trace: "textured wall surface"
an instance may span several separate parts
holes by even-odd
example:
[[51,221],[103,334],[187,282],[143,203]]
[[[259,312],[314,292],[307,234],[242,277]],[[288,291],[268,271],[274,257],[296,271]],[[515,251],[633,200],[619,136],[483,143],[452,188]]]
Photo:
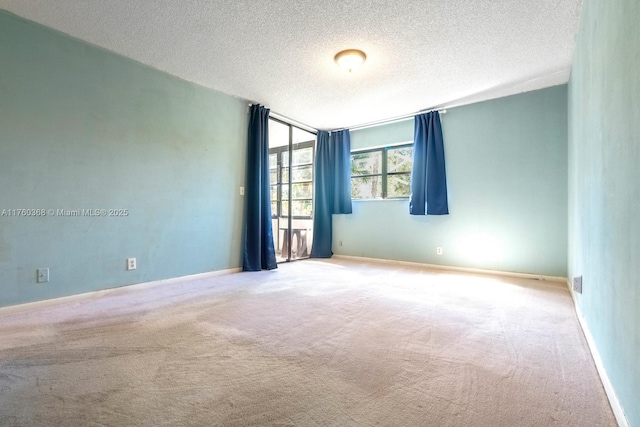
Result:
[[576,294],[577,301],[593,337],[612,385],[631,425],[640,427],[640,356],[640,105],[638,98],[640,91],[640,29],[637,22],[640,15],[640,3],[636,0],[621,0],[610,2],[585,0],[569,88],[569,272],[571,276],[583,275],[583,295]]
[[[241,236],[242,200],[237,189],[244,180],[246,133],[246,105],[238,100],[181,80],[7,14],[0,12],[0,211],[19,208],[80,210],[85,209],[128,209],[127,217],[47,216],[34,217],[0,216],[0,306],[203,272],[238,267]],[[50,268],[50,283],[36,284],[36,268]],[[125,258],[137,257],[138,269],[125,271]]]
[[[334,252],[339,254],[558,276],[566,276],[567,244],[567,86],[564,85],[452,109],[442,116],[448,184],[450,216],[409,216],[408,201],[354,201],[354,215],[334,215]],[[413,140],[413,120],[352,132],[352,150]],[[436,256],[436,246],[445,248],[442,256]]]

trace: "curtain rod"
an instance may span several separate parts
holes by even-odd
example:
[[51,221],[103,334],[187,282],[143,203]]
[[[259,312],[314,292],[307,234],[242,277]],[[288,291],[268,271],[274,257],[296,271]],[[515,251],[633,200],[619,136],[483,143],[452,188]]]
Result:
[[342,128],[334,129],[334,131],[348,129],[351,131],[356,130],[360,130],[373,127],[389,124],[395,123],[407,120],[416,116],[417,115],[426,113],[436,111],[440,112],[442,114],[446,114],[447,110],[445,107],[433,109],[423,110],[418,112],[395,117],[394,118],[384,119],[355,126],[347,128]]
[[[327,130],[331,132],[348,129],[351,131],[355,130],[359,130],[403,121],[415,117],[416,115],[423,114],[430,112],[437,111],[442,114],[446,114],[448,108],[452,108],[451,106],[449,107],[445,107],[423,110],[418,112],[381,120],[371,122],[347,128],[346,127]],[[283,115],[270,111],[270,117],[271,117],[302,129],[309,132],[317,135],[318,129],[313,128]],[[249,102],[249,107],[254,104],[259,104],[257,103]]]
[[317,134],[317,129],[316,129],[304,124],[277,113],[271,112],[270,113],[270,117],[280,121],[285,122],[291,125],[299,128],[311,133],[316,134]]
[[[311,133],[317,135],[318,130],[314,128],[299,122],[283,115],[277,113],[270,110],[269,117],[281,122],[294,126]],[[248,102],[248,109],[253,105],[261,105],[256,102]],[[269,108],[268,106],[264,108]]]

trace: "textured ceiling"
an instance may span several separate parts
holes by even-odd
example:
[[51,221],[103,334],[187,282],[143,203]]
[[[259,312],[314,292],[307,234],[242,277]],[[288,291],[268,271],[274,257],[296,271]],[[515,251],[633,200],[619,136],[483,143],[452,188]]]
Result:
[[[198,84],[247,100],[264,104],[281,115],[316,128],[329,129],[353,126],[433,108],[471,102],[565,83],[568,79],[582,0],[383,0],[250,0],[0,0],[0,8]],[[339,69],[332,60],[336,52],[348,48],[357,48],[366,51],[367,60],[363,67],[351,74]]]

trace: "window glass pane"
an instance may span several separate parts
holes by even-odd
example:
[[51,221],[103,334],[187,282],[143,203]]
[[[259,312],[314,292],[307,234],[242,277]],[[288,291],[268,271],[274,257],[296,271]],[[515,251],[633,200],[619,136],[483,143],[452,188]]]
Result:
[[312,146],[307,148],[293,150],[292,161],[293,165],[308,164],[312,163],[313,154],[313,150]]
[[271,201],[271,212],[272,216],[277,216],[277,202],[273,201],[272,203]]
[[391,198],[398,197],[409,197],[410,193],[410,174],[406,173],[407,174],[396,174],[387,176],[387,197]]
[[351,183],[352,184],[351,195],[353,199],[365,199],[382,198],[382,177],[378,175],[376,176],[360,177],[352,178]]
[[284,151],[283,153],[282,151],[282,166],[284,167],[288,167],[289,165],[289,153],[288,151]]
[[314,134],[301,129],[294,126],[293,129],[293,144],[312,141],[315,141],[316,137],[316,135]]
[[286,185],[282,185],[281,189],[282,195],[282,199],[283,201],[288,199],[289,197],[289,193],[290,185],[288,184]]
[[303,183],[301,184],[292,184],[292,199],[312,199],[312,183]]
[[281,208],[280,216],[283,217],[288,217],[289,202],[287,201],[282,201]]
[[271,153],[273,154],[269,154],[269,165],[270,169],[274,169],[277,168],[277,154],[275,153]]
[[309,166],[297,166],[292,168],[292,182],[312,181],[313,175],[313,168],[310,164]]
[[269,148],[271,148],[287,146],[289,142],[289,126],[270,119],[268,124],[269,128]]
[[276,201],[278,200],[277,187],[279,186],[275,185],[272,185],[271,188],[271,192],[270,197],[271,195],[271,201]]
[[277,184],[278,182],[277,169],[271,169],[270,172],[270,184]]
[[282,182],[284,183],[288,183],[289,181],[289,168],[287,167],[283,167],[282,170]]
[[354,176],[372,174],[378,174],[382,172],[381,164],[382,158],[382,151],[371,151],[373,152],[359,153],[355,153],[351,155],[351,175]]
[[292,216],[301,216],[310,217],[312,212],[312,200],[297,200],[292,202]]
[[409,147],[392,148],[387,151],[387,173],[398,172],[411,172],[412,159],[413,147],[409,146]]

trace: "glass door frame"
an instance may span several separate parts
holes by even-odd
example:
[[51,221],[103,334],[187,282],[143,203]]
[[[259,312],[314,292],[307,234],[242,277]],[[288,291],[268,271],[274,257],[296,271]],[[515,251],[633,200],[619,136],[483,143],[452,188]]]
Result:
[[[293,259],[292,246],[293,238],[292,227],[294,219],[313,220],[314,193],[312,188],[315,184],[315,152],[317,135],[317,131],[311,131],[271,116],[268,119],[288,127],[288,144],[273,148],[269,148],[269,156],[276,153],[277,167],[276,171],[277,175],[277,191],[276,212],[272,212],[272,219],[277,219],[276,223],[279,223],[281,217],[283,204],[287,202],[287,228],[288,232],[283,234],[283,239],[288,239],[283,244],[283,249],[286,242],[287,254],[280,254],[280,258],[284,258],[277,262],[289,262],[309,257],[310,250],[304,258],[298,257]],[[311,198],[299,200],[311,200],[312,208],[311,212],[309,216],[303,216],[293,217],[293,202],[297,200],[293,198],[293,154],[294,150],[312,147],[312,157],[311,159],[312,171],[311,181],[305,181],[304,183],[311,182]],[[314,135],[314,139],[296,144],[293,143],[293,137],[294,127],[304,132]],[[289,185],[287,201],[283,200],[283,185]],[[284,153],[287,153],[288,160],[287,165],[283,165],[282,159]],[[279,244],[280,236],[280,226],[272,233],[277,236]],[[285,167],[287,170],[287,180],[285,184],[283,177]],[[276,245],[276,253],[280,246]],[[275,184],[270,183],[270,187]]]

